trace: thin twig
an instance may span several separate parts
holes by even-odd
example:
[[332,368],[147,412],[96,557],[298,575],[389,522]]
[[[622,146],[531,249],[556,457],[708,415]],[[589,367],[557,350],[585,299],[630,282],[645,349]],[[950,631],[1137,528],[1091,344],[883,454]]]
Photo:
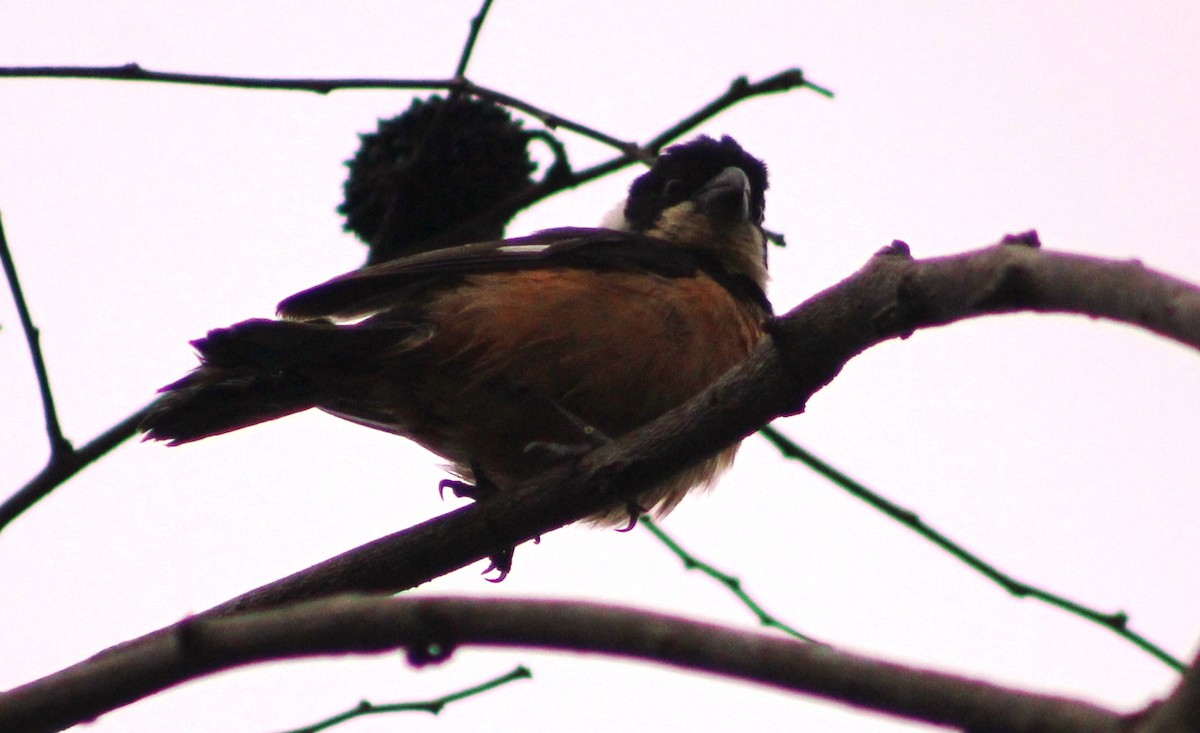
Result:
[[65,78],[168,83],[242,89],[309,92],[323,95],[340,90],[390,89],[401,90],[442,90],[466,93],[520,110],[538,119],[548,126],[565,128],[622,150],[625,143],[589,127],[543,110],[537,106],[473,83],[464,78],[430,79],[340,78],[302,78],[292,79],[194,74],[148,70],[134,62],[119,66],[81,67],[0,67],[0,77],[33,78]]
[[550,129],[566,129],[614,148],[626,154],[635,154],[639,147],[636,143],[624,141],[589,126],[561,117],[522,100],[492,89],[478,85],[468,80],[463,80],[464,89],[474,95],[520,111],[536,119]]
[[47,370],[41,349],[39,332],[33,322],[25,300],[4,231],[2,219],[0,219],[0,258],[19,316],[28,345],[37,379],[43,407],[46,431],[49,439],[51,452],[51,463],[60,456],[70,454],[73,450],[69,441],[64,437],[55,407]]
[[798,69],[785,70],[759,82],[750,83],[743,77],[735,80],[725,92],[707,105],[657,136],[645,146],[638,146],[503,93],[476,84],[460,76],[447,79],[321,78],[291,79],[194,74],[148,70],[134,62],[119,66],[7,67],[0,68],[0,78],[67,78],[154,82],[265,90],[296,91],[324,94],[339,90],[358,89],[459,90],[521,111],[535,118],[548,127],[568,129],[621,151],[630,163],[639,158],[650,160],[664,146],[727,108],[749,97],[786,91],[802,87],[832,98],[832,92],[808,81]]
[[692,555],[661,529],[649,516],[644,515],[639,518],[639,523],[649,531],[673,553],[680,558],[687,570],[697,570],[719,582],[732,592],[758,619],[761,625],[779,630],[801,641],[819,644],[823,643],[793,628],[766,611],[743,590],[740,579],[725,573]]
[[805,87],[825,93],[823,89],[806,82],[800,69],[791,69],[751,84],[743,77],[736,80],[719,96],[690,115],[657,135],[644,145],[621,141],[595,129],[554,116],[514,98],[467,83],[469,89],[475,92],[484,92],[488,98],[520,110],[538,119],[548,127],[559,126],[621,150],[622,154],[580,171],[565,169],[567,173],[549,177],[509,197],[471,221],[459,225],[464,229],[474,225],[475,221],[508,220],[515,213],[561,191],[574,188],[637,163],[650,165],[665,146],[726,109],[751,97]]
[[656,152],[669,142],[685,134],[722,111],[750,97],[789,91],[798,88],[808,88],[832,99],[833,93],[827,89],[806,81],[802,69],[792,68],[757,82],[752,83],[744,76],[734,80],[726,91],[707,105],[662,133],[646,145],[646,149]]
[[0,256],[9,286],[12,292],[29,347],[39,385],[51,451],[45,466],[35,477],[0,505],[0,531],[20,515],[81,470],[132,436],[145,413],[145,408],[126,418],[79,449],[74,448],[62,432],[55,408],[46,368],[39,343],[39,332],[33,323],[25,301],[4,231],[2,219],[0,221]]
[[356,78],[300,78],[290,79],[215,75],[157,71],[146,69],[134,62],[116,66],[94,66],[0,67],[0,77],[31,78],[66,78],[169,83],[262,90],[299,91],[325,95],[337,90],[360,89],[397,89],[408,90],[431,89],[452,89],[458,82],[454,79],[414,79]]
[[459,79],[465,78],[466,70],[479,34],[485,21],[493,0],[484,0],[478,14],[471,21],[469,34],[461,54],[454,76]]
[[283,733],[317,733],[358,717],[399,712],[426,712],[437,715],[448,705],[457,701],[479,695],[501,686],[518,680],[533,678],[530,670],[522,665],[505,674],[475,686],[431,700],[425,701],[377,705],[365,700],[353,708],[306,727],[290,730]]
[[1108,629],[1129,641],[1177,671],[1182,672],[1187,668],[1184,663],[1141,635],[1128,628],[1129,617],[1125,612],[1103,613],[1047,591],[1016,580],[927,524],[914,512],[890,501],[820,459],[791,440],[775,428],[767,426],[759,432],[787,458],[801,462],[852,495],[925,538],[1018,598],[1032,598],[1063,610]]
[[52,458],[38,475],[0,505],[0,531],[21,514],[80,471],[134,435],[148,408],[143,408],[123,420],[81,447]]

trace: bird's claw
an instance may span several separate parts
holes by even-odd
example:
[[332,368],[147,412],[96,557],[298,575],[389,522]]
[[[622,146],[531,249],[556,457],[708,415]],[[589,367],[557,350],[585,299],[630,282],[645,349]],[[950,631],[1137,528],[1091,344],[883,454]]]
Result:
[[444,493],[448,489],[458,498],[476,501],[484,500],[498,493],[499,489],[476,465],[471,466],[474,482],[470,482],[456,479],[443,479],[438,483],[439,495],[444,501]]
[[628,523],[624,526],[615,530],[623,533],[631,531],[638,523],[641,516],[646,513],[646,509],[633,501],[626,501],[626,507],[629,517]]
[[439,497],[444,500],[445,492],[448,488],[456,498],[463,498],[475,500],[478,499],[479,493],[477,488],[474,484],[454,479],[445,479],[440,481],[438,485]]
[[514,552],[514,548],[509,548],[489,556],[489,566],[483,571],[482,575],[486,576],[494,571],[497,573],[497,577],[486,577],[485,580],[492,583],[498,583],[503,581],[511,571]]

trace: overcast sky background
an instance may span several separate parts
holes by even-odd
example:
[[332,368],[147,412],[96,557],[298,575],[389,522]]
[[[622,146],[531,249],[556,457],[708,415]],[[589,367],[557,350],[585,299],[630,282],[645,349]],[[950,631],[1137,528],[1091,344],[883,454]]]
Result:
[[[499,0],[488,19],[469,70],[472,79],[624,139],[644,141],[720,93],[736,75],[759,79],[794,65],[839,95],[832,101],[804,91],[752,100],[704,125],[701,132],[732,135],[771,166],[766,225],[787,235],[788,249],[772,251],[772,299],[781,313],[853,272],[876,250],[899,237],[920,257],[962,252],[1035,227],[1047,248],[1141,261],[1182,278],[1200,282],[1199,5],[1189,2],[672,2],[536,3]],[[404,92],[311,94],[78,80],[0,79],[0,212],[41,337],[65,433],[79,445],[131,413],[195,363],[187,341],[214,327],[271,313],[280,298],[358,265],[366,254],[334,212],[356,136],[409,106]],[[875,348],[857,359],[798,416],[779,428],[1021,579],[1107,611],[1128,610],[1133,628],[1187,660],[1200,640],[1196,471],[1200,383],[1196,353],[1131,328],[1068,317],[1013,316],[962,323]],[[64,486],[0,534],[0,689],[28,681],[322,559],[456,507],[437,499],[438,460],[401,440],[314,412],[179,449],[130,442]],[[750,438],[732,471],[711,494],[688,499],[663,525],[686,547],[740,578],[757,601],[806,633],[851,650],[1131,709],[1169,691],[1175,677],[1164,665],[1106,631],[1036,602],[1015,600],[933,547]],[[397,656],[273,665],[194,683],[103,717],[89,731],[273,731],[310,723],[366,699],[379,703],[436,697],[526,664],[535,678],[447,708],[439,718],[419,714],[355,721],[343,730],[670,730],[772,728],[835,731],[923,730],[812,700],[639,664],[517,651],[463,651],[442,667],[413,672]],[[447,77],[453,70],[476,0],[448,2],[120,2],[96,9],[72,2],[9,2],[0,7],[0,66],[140,64],[156,70],[256,76]],[[712,582],[687,572],[643,530],[627,534],[571,527],[518,550],[513,575],[499,587],[483,582],[478,565],[425,585],[417,592],[600,599],[752,627],[755,619]],[[11,297],[0,296],[0,491],[13,492],[42,467],[47,452],[37,388]],[[508,233],[597,222],[639,171],[631,169],[526,211]],[[564,133],[580,167],[609,153]]]

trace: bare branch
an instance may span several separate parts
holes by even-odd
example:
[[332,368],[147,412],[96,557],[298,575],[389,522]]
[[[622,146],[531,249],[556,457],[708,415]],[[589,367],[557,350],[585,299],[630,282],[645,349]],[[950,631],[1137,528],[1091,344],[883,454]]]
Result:
[[[149,70],[134,62],[119,66],[76,67],[0,67],[0,78],[65,78],[153,82],[264,90],[297,91],[325,94],[340,90],[364,89],[443,90],[469,94],[517,109],[537,119],[549,128],[567,129],[622,151],[622,166],[644,158],[650,159],[666,144],[722,111],[750,97],[804,87],[830,97],[832,92],[805,80],[800,69],[791,69],[751,84],[743,77],[734,81],[727,91],[704,107],[662,133],[642,148],[514,97],[476,84],[461,76],[444,79],[327,78],[270,78],[181,73]],[[547,192],[535,200],[568,187],[576,186],[596,176],[591,176]]]
[[441,662],[462,646],[513,647],[585,652],[632,658],[753,682],[924,722],[980,731],[1105,732],[1121,730],[1121,718],[1113,712],[1082,702],[1017,690],[939,672],[882,662],[817,645],[639,610],[595,604],[531,600],[490,600],[455,598],[391,599],[367,596],[343,596],[280,609],[216,619],[189,619],[169,629],[167,633],[94,658],[0,696],[0,729],[36,732],[60,730],[195,677],[256,662],[306,656],[352,653],[380,653],[404,648],[413,664]]
[[799,631],[768,612],[745,591],[739,578],[732,576],[701,560],[686,550],[663,530],[647,514],[639,518],[639,523],[681,560],[686,570],[695,570],[715,580],[726,588],[748,609],[755,615],[761,625],[768,628],[775,628],[792,637],[805,642],[820,644],[825,643]]
[[692,130],[720,112],[752,96],[785,92],[798,88],[808,88],[828,97],[832,97],[833,93],[822,87],[809,83],[800,69],[794,68],[776,74],[761,81],[752,83],[744,76],[734,80],[726,92],[699,110],[662,133],[646,145],[647,149],[657,151],[663,146]]
[[44,414],[46,431],[50,442],[51,460],[63,453],[69,454],[72,450],[70,442],[65,438],[60,425],[54,403],[47,370],[40,346],[40,334],[33,322],[24,297],[11,253],[7,242],[2,220],[0,220],[0,257],[8,284],[16,306],[32,359],[39,387]]
[[593,451],[574,466],[558,467],[524,486],[375,541],[215,607],[210,614],[256,609],[348,591],[399,592],[587,516],[612,503],[612,497],[635,495],[690,464],[744,438],[775,418],[801,412],[810,396],[832,380],[849,359],[873,345],[924,328],[984,315],[1025,311],[1075,313],[1127,322],[1200,349],[1200,289],[1142,266],[1007,244],[961,255],[915,262],[897,247],[876,255],[862,270],[778,319],[773,335],[744,362],[695,399],[616,442]]
[[80,448],[53,457],[39,473],[23,487],[0,505],[0,531],[21,514],[80,471],[112,450],[135,434],[147,408],[143,408],[124,419]]
[[784,457],[800,461],[852,495],[925,538],[1017,598],[1032,598],[1061,609],[1112,631],[1179,672],[1186,670],[1184,663],[1144,636],[1129,628],[1129,617],[1124,611],[1104,613],[1038,587],[1019,581],[924,522],[918,514],[887,499],[815,456],[772,427],[768,425],[759,432],[776,446]]
[[493,0],[484,0],[480,10],[470,23],[470,30],[454,74],[455,78],[461,79],[465,78],[466,72],[474,47],[491,6]]
[[[982,251],[921,261],[910,259],[906,246],[897,242],[874,257],[862,270],[813,298],[777,321],[768,340],[747,360],[689,403],[610,445],[600,447],[575,464],[558,467],[529,484],[376,541],[215,607],[181,629],[170,627],[116,647],[94,658],[89,665],[122,664],[127,655],[156,649],[148,664],[176,663],[160,655],[192,643],[186,630],[205,619],[351,591],[395,593],[591,514],[612,503],[615,497],[632,495],[752,432],[776,417],[800,412],[811,395],[832,380],[849,359],[881,341],[910,335],[914,330],[985,315],[1023,311],[1073,313],[1126,322],[1200,349],[1200,289],[1132,262],[1115,262],[1076,255],[1043,252],[1031,246],[1037,239],[1030,235]],[[208,669],[205,658],[187,658],[192,670]],[[744,661],[758,659],[758,646],[738,654]],[[659,645],[654,649],[670,658],[673,652]]]
[[22,295],[14,264],[0,222],[0,255],[23,324],[38,377],[51,445],[51,453],[46,465],[39,474],[0,505],[0,530],[33,505],[71,477],[133,435],[144,414],[144,409],[131,415],[77,450],[63,436],[54,407],[46,369],[38,343],[37,331],[33,324]]
[[309,92],[323,95],[334,91],[356,89],[390,89],[407,90],[430,89],[452,89],[457,82],[453,79],[322,78],[267,78],[183,73],[150,70],[132,62],[117,66],[55,66],[33,67],[0,67],[0,77],[23,78],[62,78],[170,83],[248,89]]
[[876,343],[909,335],[917,329],[984,315],[1025,311],[1075,313],[1127,322],[1160,333],[1195,348],[1200,347],[1200,289],[1142,266],[1068,254],[1052,253],[1017,244],[1004,244],[965,254],[915,262],[899,243],[873,257],[863,269],[778,319],[769,338],[749,358],[692,401],[614,442],[590,452],[574,465],[562,465],[523,486],[374,541],[221,604],[201,615],[205,617],[266,608],[347,592],[396,593],[542,535],[610,506],[616,497],[635,495],[691,464],[747,436],[775,418],[801,412],[808,398],[834,378],[848,360]]
[[438,698],[424,701],[376,704],[363,700],[350,710],[334,715],[310,725],[283,733],[318,733],[359,717],[404,712],[425,712],[437,715],[450,704],[470,697],[474,697],[515,681],[532,678],[531,672],[525,666],[518,666],[510,672],[469,688],[444,695]]

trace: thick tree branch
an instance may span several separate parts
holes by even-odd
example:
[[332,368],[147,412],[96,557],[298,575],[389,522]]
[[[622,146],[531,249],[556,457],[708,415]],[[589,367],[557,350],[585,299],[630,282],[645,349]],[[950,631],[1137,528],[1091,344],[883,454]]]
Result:
[[383,652],[404,648],[414,665],[442,661],[459,647],[474,645],[576,651],[639,659],[749,681],[911,719],[969,730],[1003,732],[1114,732],[1121,730],[1118,714],[1081,702],[1010,689],[943,673],[882,662],[816,645],[644,611],[595,604],[529,600],[492,600],[449,598],[389,599],[365,596],[342,596],[286,608],[215,619],[191,619],[174,626],[165,634],[83,663],[0,696],[0,729],[35,732],[60,730],[195,677],[246,664],[301,656]]
[[773,333],[747,360],[689,403],[615,442],[585,455],[577,464],[560,466],[526,485],[377,540],[210,609],[209,614],[258,609],[344,592],[397,593],[580,519],[660,481],[684,467],[747,436],[775,418],[801,412],[810,396],[832,380],[850,358],[875,344],[925,328],[977,316],[1022,311],[1073,313],[1131,323],[1200,349],[1200,289],[1132,262],[1122,263],[1076,255],[1044,252],[1022,244],[1005,244],[966,254],[920,261],[911,259],[902,245],[894,245],[872,258],[863,269],[777,320]]
[[1200,289],[1132,262],[1121,263],[1077,255],[1045,252],[1022,244],[1005,244],[961,255],[919,261],[909,258],[906,249],[895,245],[874,257],[863,269],[779,319],[770,338],[745,362],[689,403],[618,441],[589,453],[575,466],[560,467],[525,486],[482,503],[465,507],[366,545],[216,607],[214,613],[260,608],[347,591],[398,592],[597,512],[617,497],[633,495],[685,466],[747,436],[774,418],[799,413],[811,395],[832,380],[849,359],[872,345],[925,328],[977,316],[1022,311],[1073,313],[1126,322],[1200,349]]
[[[373,542],[220,605],[196,618],[205,619],[248,610],[258,610],[346,592],[396,593],[587,516],[748,435],[775,417],[801,412],[809,397],[834,378],[848,359],[879,342],[909,335],[915,330],[984,315],[1023,311],[1073,313],[1133,324],[1200,349],[1200,289],[1132,262],[1116,261],[1036,250],[1032,233],[980,251],[921,261],[911,259],[904,243],[894,243],[871,259],[863,269],[778,319],[769,338],[747,360],[689,403],[614,443],[594,450],[575,465],[559,467],[529,484]],[[170,627],[99,654],[92,663],[105,663],[144,648],[164,649],[180,632]]]

